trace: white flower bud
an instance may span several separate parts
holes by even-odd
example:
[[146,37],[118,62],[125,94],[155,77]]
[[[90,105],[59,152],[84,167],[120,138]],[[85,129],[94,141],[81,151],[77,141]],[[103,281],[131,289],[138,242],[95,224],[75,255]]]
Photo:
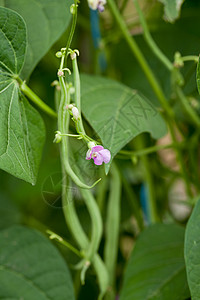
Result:
[[70,105],[66,105],[66,109],[71,110],[73,110],[71,109],[75,106],[72,104],[68,104]]
[[72,109],[73,118],[76,120],[78,120],[80,117],[79,112],[77,108],[77,107],[74,106]]

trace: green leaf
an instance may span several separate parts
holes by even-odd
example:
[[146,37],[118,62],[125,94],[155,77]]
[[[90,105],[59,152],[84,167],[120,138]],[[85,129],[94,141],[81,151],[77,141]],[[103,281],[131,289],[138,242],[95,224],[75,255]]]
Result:
[[169,225],[161,224],[158,224],[151,226],[142,232],[134,248],[126,270],[120,300],[130,300],[134,299],[141,300],[186,300],[189,296],[189,291],[187,283],[184,259],[183,251],[184,235],[184,228],[174,224]]
[[43,121],[38,113],[28,102],[19,90],[18,84],[15,78],[18,76],[23,65],[26,48],[26,28],[23,19],[15,12],[9,9],[0,7],[0,118],[1,122],[0,133],[0,142],[1,146],[0,151],[0,168],[10,173],[15,176],[31,183],[35,185],[43,144],[44,144],[45,132]]
[[198,59],[197,69],[196,74],[197,88],[200,95],[200,61]]
[[199,300],[200,290],[199,280],[200,276],[200,236],[199,232],[200,224],[200,213],[199,215],[200,207],[200,199],[195,206],[195,207],[189,220],[186,228],[185,241],[185,259],[186,267],[188,282],[192,298],[192,300]]
[[0,232],[0,299],[7,299],[46,300],[50,299],[69,300],[74,300],[74,293],[70,274],[64,260],[54,246],[43,236],[37,231],[20,226],[14,226]]
[[179,16],[181,8],[182,3],[183,5],[184,0],[159,0],[160,2],[164,4],[164,19],[168,21],[169,22],[174,22]]
[[[85,117],[101,139],[104,147],[110,150],[112,157],[113,158],[119,150],[120,150],[137,135],[145,131],[150,132],[153,138],[157,139],[166,134],[166,125],[162,118],[154,106],[142,95],[136,91],[129,88],[115,81],[101,77],[85,75],[82,75],[81,82],[82,109]],[[106,165],[106,171],[108,172],[110,163]]]
[[48,51],[55,42],[63,33],[66,29],[69,23],[70,19],[70,6],[73,1],[71,0],[28,0],[5,0],[5,6],[18,12],[24,19],[26,23],[27,27],[28,45],[27,49],[27,53],[24,66],[22,70],[21,77],[24,78],[28,78],[35,67],[40,60]]
[[26,49],[26,29],[25,24],[22,18],[16,13],[8,9],[0,7],[0,51],[0,72],[1,90],[7,86],[12,80],[8,77],[12,74],[19,74],[24,62],[24,57]]

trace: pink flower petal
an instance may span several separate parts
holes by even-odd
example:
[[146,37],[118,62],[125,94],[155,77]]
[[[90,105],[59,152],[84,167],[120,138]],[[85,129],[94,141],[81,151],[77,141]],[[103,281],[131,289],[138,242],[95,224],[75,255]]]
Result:
[[104,149],[104,147],[99,145],[97,146],[92,147],[92,151],[91,149],[92,153],[97,152],[98,152]]
[[102,149],[104,150],[99,151],[99,153],[103,158],[104,163],[108,163],[110,161],[111,157],[110,151],[106,149]]
[[103,161],[103,156],[101,154],[97,153],[96,154],[95,158],[94,156],[93,159],[95,164],[98,165],[102,165]]
[[90,160],[92,156],[92,151],[89,149],[86,154],[86,160]]

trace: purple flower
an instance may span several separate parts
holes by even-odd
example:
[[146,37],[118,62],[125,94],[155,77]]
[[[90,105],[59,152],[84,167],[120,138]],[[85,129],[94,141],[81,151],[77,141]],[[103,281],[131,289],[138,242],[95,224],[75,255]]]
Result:
[[93,10],[97,10],[97,8],[99,12],[103,12],[104,10],[104,5],[106,4],[106,0],[88,0],[89,7]]
[[104,7],[105,3],[106,5],[106,0],[99,0],[99,2],[97,8],[99,12],[103,12],[105,8]]
[[104,149],[104,147],[99,145],[100,146],[95,146],[88,150],[86,155],[86,159],[89,160],[92,158],[93,159],[95,164],[98,165],[102,165],[103,161],[104,163],[108,163],[110,161],[111,157],[110,151],[108,149]]

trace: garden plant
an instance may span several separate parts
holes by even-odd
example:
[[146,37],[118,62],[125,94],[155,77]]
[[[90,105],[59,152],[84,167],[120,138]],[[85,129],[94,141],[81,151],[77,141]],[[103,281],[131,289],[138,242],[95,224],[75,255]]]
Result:
[[20,0],[0,0],[0,186],[0,299],[51,300],[99,299],[114,300],[200,300],[200,96],[200,65],[199,61],[200,43],[200,2],[195,0]]

